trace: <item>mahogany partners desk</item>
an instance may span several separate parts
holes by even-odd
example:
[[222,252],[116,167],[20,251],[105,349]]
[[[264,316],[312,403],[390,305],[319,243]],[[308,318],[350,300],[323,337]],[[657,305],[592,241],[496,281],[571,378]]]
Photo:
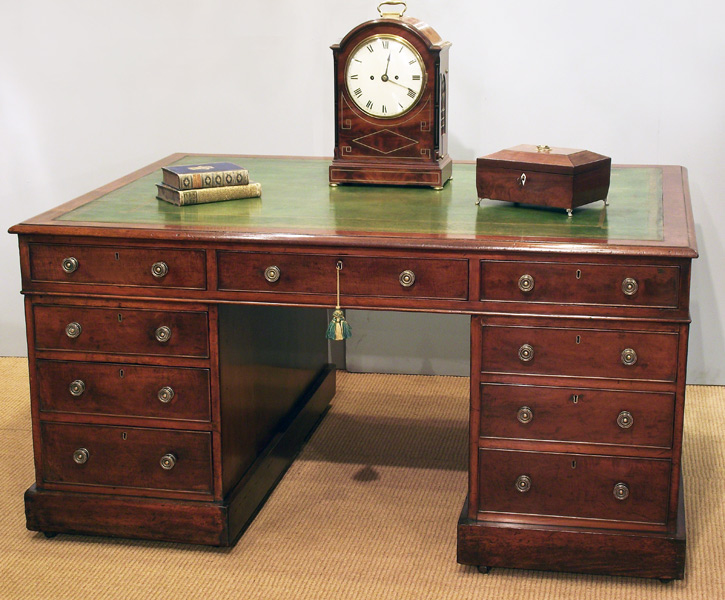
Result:
[[473,165],[455,164],[454,179],[442,190],[328,186],[326,159],[238,158],[263,185],[263,198],[177,208],[154,198],[162,164],[209,162],[223,157],[176,155],[10,229],[19,237],[28,340],[36,480],[25,496],[28,528],[48,534],[70,532],[219,545],[234,544],[334,396],[334,367],[327,364],[326,310],[335,305],[336,262],[344,263],[340,276],[342,307],[457,313],[471,315],[469,491],[458,524],[458,561],[465,564],[676,578],[684,573],[685,535],[681,456],[689,313],[690,266],[697,253],[685,171],[679,167],[622,167],[613,169],[608,208],[600,202],[577,210],[571,220],[562,212],[485,201],[477,208]]

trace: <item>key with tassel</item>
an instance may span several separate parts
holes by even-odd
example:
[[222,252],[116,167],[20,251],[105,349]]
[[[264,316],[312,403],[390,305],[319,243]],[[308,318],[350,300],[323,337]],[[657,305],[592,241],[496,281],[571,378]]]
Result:
[[351,327],[347,322],[343,311],[340,305],[340,272],[343,267],[343,261],[337,261],[336,266],[337,287],[336,302],[336,306],[332,316],[332,319],[327,329],[326,338],[331,340],[340,341],[351,337]]

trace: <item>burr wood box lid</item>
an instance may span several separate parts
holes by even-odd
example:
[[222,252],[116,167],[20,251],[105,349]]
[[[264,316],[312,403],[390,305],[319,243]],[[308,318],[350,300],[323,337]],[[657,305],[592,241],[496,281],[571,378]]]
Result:
[[576,207],[599,200],[606,200],[610,184],[611,158],[590,151],[543,146],[521,145],[477,159],[476,178],[478,197],[506,201],[571,210]]

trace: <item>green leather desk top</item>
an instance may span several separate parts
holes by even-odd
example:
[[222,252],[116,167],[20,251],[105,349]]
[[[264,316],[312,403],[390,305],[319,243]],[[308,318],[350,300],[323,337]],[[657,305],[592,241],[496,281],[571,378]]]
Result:
[[426,188],[405,188],[378,186],[351,186],[329,187],[328,182],[328,160],[188,155],[172,164],[188,164],[229,160],[249,169],[251,179],[262,183],[262,197],[258,198],[179,207],[156,199],[155,184],[161,181],[160,169],[57,217],[62,222],[130,224],[179,228],[187,226],[262,231],[278,231],[321,234],[346,233],[403,234],[469,239],[484,236],[551,238],[642,240],[661,240],[663,231],[662,190],[662,170],[656,167],[613,168],[608,207],[598,202],[576,209],[572,219],[564,211],[486,200],[476,207],[475,164],[455,164],[452,179],[441,192]]

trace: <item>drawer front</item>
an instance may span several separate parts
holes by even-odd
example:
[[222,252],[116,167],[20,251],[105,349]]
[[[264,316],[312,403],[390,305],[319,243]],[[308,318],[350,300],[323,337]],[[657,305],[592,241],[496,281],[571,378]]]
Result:
[[669,461],[650,459],[636,459],[575,454],[543,453],[479,449],[480,510],[487,512],[570,517],[651,523],[665,523],[667,518],[670,474],[671,469]]
[[486,372],[569,376],[643,380],[674,381],[677,373],[677,353],[679,337],[677,333],[655,332],[513,326],[483,326],[482,355],[482,370]]
[[[336,291],[336,263],[342,259],[343,267],[340,273],[341,296],[413,297],[418,298],[464,300],[468,298],[468,261],[461,259],[435,259],[360,257],[347,257],[343,259],[334,256],[240,252],[220,252],[218,256],[219,280],[219,290],[335,295]],[[267,277],[274,279],[270,274],[270,268],[277,268],[278,278],[270,282]],[[412,282],[406,271],[413,274]]]
[[209,371],[205,369],[158,367],[117,364],[38,360],[37,365],[37,386],[41,411],[121,416],[133,416],[176,420],[211,421]]
[[588,389],[513,385],[483,384],[481,390],[480,437],[594,443],[667,448],[671,448],[674,423],[674,395],[667,393],[649,393]]
[[507,301],[541,303],[658,307],[673,308],[678,307],[680,271],[679,267],[673,266],[606,265],[575,263],[500,261],[481,261],[481,300]]
[[31,281],[42,282],[60,282],[80,284],[105,284],[125,286],[160,287],[196,289],[206,289],[206,263],[204,251],[167,249],[161,248],[124,248],[95,246],[29,244]]
[[42,460],[43,482],[100,486],[108,486],[154,490],[167,490],[206,493],[212,493],[211,434],[207,432],[172,431],[156,429],[64,424],[43,422],[41,426]]
[[76,306],[34,305],[34,313],[36,350],[61,350],[142,355],[208,357],[208,318],[206,312],[160,311],[155,310],[94,308]]

